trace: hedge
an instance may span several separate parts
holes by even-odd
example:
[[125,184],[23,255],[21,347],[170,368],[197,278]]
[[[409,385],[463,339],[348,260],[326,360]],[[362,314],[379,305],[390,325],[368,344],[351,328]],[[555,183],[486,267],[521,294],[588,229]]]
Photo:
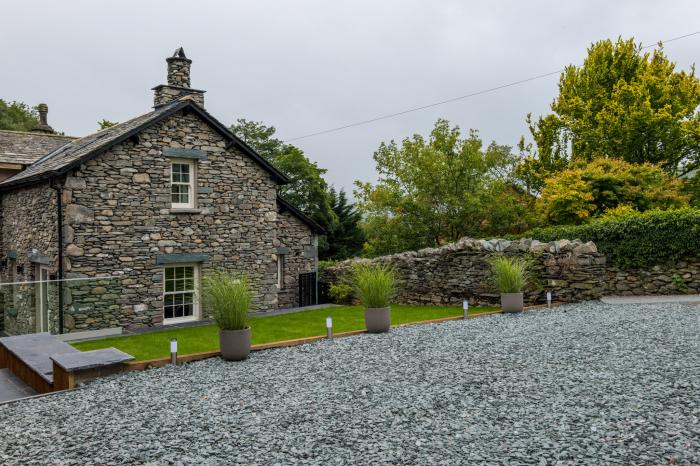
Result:
[[683,209],[663,211],[653,210],[642,213],[633,213],[594,220],[588,224],[556,226],[532,229],[518,236],[546,241],[562,239],[593,241],[600,252],[605,254],[611,264],[626,268],[643,267],[675,261],[688,257],[700,257],[700,209],[684,208]]

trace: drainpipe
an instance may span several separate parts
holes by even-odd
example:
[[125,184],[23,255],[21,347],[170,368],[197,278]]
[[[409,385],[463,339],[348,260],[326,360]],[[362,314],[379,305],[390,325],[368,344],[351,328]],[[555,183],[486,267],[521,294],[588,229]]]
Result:
[[315,249],[314,262],[314,269],[316,278],[315,283],[315,305],[319,305],[319,289],[318,282],[319,284],[318,261],[318,234],[313,234],[312,243]]
[[63,188],[60,182],[55,185],[55,179],[52,178],[51,183],[51,187],[56,191],[57,199],[57,233],[58,278],[58,297],[59,319],[59,335],[64,333],[64,286],[63,282],[65,273],[63,256],[64,250],[63,225],[63,207],[62,198]]

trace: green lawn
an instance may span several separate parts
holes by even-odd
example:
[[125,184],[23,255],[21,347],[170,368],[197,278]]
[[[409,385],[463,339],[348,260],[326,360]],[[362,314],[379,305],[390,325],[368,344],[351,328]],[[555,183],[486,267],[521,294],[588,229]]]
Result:
[[[365,329],[363,309],[359,306],[344,306],[313,310],[283,315],[253,318],[251,322],[253,344],[257,344],[322,335],[326,335],[325,322],[326,316],[332,316],[334,333]],[[218,328],[213,325],[191,327],[175,328],[122,337],[114,337],[97,340],[73,343],[74,347],[84,351],[111,347],[115,347],[134,356],[138,360],[161,358],[169,356],[169,342],[171,338],[178,338],[179,355],[218,350]],[[462,315],[462,307],[444,306],[392,305],[392,325]],[[499,309],[494,307],[470,307],[470,314],[474,314],[494,311]]]

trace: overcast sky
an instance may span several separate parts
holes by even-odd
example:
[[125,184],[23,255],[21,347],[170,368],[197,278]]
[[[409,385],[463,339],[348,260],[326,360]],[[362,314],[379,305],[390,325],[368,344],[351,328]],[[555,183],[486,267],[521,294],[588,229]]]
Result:
[[[123,121],[151,109],[153,85],[165,83],[166,57],[182,45],[192,63],[192,86],[206,91],[206,109],[226,125],[241,117],[262,121],[276,127],[280,138],[285,139],[455,97],[581,63],[589,43],[600,39],[632,36],[646,45],[700,30],[700,2],[694,1],[360,1],[167,1],[88,1],[2,1],[0,33],[0,99],[49,104],[49,124],[68,135],[84,135],[96,131],[98,119]],[[372,155],[381,141],[398,140],[416,133],[428,133],[436,119],[443,116],[464,129],[477,128],[486,142],[514,145],[525,131],[525,115],[545,113],[557,90],[557,76],[551,77],[392,119],[293,142],[322,167],[328,168],[328,182],[351,191],[353,180],[373,181],[375,177]],[[698,60],[699,35],[665,45],[668,55],[684,70]]]

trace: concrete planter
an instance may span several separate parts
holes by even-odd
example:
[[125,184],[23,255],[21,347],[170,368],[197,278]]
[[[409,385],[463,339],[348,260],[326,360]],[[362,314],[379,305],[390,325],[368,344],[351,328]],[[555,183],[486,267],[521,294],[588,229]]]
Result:
[[369,333],[384,333],[389,331],[391,323],[390,316],[390,307],[386,307],[382,308],[364,308],[364,314],[366,326]]
[[522,312],[524,307],[523,293],[521,292],[519,293],[501,293],[501,303],[502,309],[504,313],[513,313]]
[[250,353],[251,341],[251,329],[249,328],[239,330],[220,330],[220,348],[222,359],[229,361],[240,361],[246,359]]

